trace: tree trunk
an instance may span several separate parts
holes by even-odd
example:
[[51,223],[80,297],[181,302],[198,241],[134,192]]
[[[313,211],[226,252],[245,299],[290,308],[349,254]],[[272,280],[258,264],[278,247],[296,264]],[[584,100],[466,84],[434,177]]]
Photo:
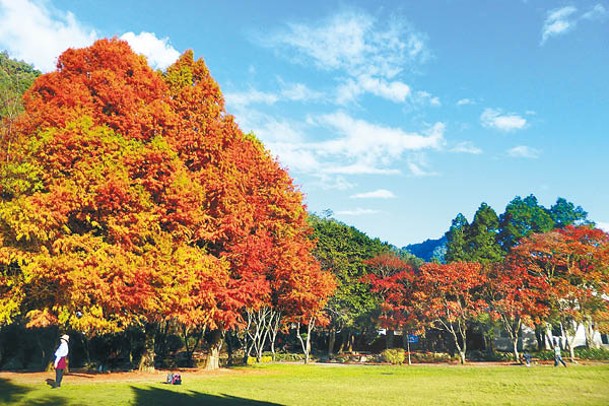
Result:
[[390,349],[394,347],[394,337],[395,335],[393,330],[388,330],[390,329],[386,330],[386,349]]
[[545,349],[552,349],[554,344],[553,341],[552,332],[550,327],[546,325],[545,330],[545,339],[546,337]]
[[517,335],[514,337],[512,337],[513,351],[514,361],[516,362],[520,362],[519,352],[518,351],[518,342],[519,338]]
[[277,337],[281,323],[281,311],[274,311],[271,319],[270,326],[270,342],[272,357],[273,361],[275,361],[276,355],[275,342],[276,344]]
[[144,331],[145,337],[144,341],[145,341],[144,351],[141,357],[138,368],[139,371],[155,371],[155,337],[156,329],[154,324],[146,324]]
[[225,336],[225,340],[227,345],[227,352],[228,358],[227,362],[228,366],[232,366],[233,364],[233,339],[232,334],[233,336],[233,330],[229,330]]
[[219,363],[219,359],[220,351],[222,346],[224,333],[221,329],[217,329],[210,332],[207,338],[208,343],[209,347],[209,351],[206,364],[205,366],[205,370],[216,370],[220,368]]
[[541,351],[546,348],[545,347],[545,334],[544,330],[542,326],[538,324],[535,324],[535,335],[537,343],[537,351]]
[[315,319],[313,316],[309,321],[307,326],[307,330],[306,337],[303,338],[303,335],[300,334],[301,322],[297,323],[297,336],[300,342],[305,356],[304,363],[308,365],[311,349],[311,334],[313,330],[315,323]]
[[336,340],[336,333],[335,329],[332,328],[330,331],[329,335],[328,346],[328,355],[330,358],[332,357],[334,352],[333,352]]
[[352,334],[350,330],[349,331],[347,335],[346,351],[349,352],[353,352],[354,344],[355,340],[355,336]]
[[515,362],[520,362],[520,357],[518,349],[518,344],[521,332],[522,323],[520,318],[516,318],[513,323],[509,323],[508,318],[504,319],[505,324],[505,328],[508,330],[510,337],[512,341],[512,349]]
[[594,340],[594,330],[593,323],[591,320],[587,320],[584,324],[585,335],[586,345],[587,348],[598,348],[599,346]]
[[452,333],[455,345],[459,353],[460,361],[462,365],[466,363],[466,351],[467,343],[466,339],[467,339],[465,327],[459,323],[458,329],[460,338],[462,342],[460,345],[459,339],[453,325],[451,324]]
[[566,340],[566,346],[567,344],[569,350],[570,360],[572,363],[576,363],[574,349],[574,345],[577,329],[578,331],[579,324],[576,324],[572,332],[569,330],[564,329],[564,327],[561,322],[561,324],[563,335]]

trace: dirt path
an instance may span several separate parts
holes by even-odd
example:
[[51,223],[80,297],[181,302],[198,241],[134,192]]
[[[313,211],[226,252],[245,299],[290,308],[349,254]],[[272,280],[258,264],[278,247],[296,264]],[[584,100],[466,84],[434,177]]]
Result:
[[[169,371],[162,370],[153,372],[141,372],[137,371],[125,372],[97,373],[93,373],[77,371],[73,371],[64,375],[64,380],[69,380],[70,384],[89,383],[93,381],[97,383],[116,382],[132,382],[155,383],[164,383]],[[6,379],[16,383],[29,384],[43,383],[48,379],[55,379],[55,373],[52,371],[48,372],[0,372],[0,379]],[[215,371],[196,370],[180,370],[179,372],[184,376],[213,377],[249,373],[249,371],[226,369],[222,369]]]

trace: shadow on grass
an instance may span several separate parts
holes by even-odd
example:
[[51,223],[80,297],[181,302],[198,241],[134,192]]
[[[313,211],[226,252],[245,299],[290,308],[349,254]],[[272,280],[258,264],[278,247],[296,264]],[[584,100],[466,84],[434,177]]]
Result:
[[173,406],[192,405],[209,405],[230,406],[234,405],[251,406],[271,406],[279,404],[225,395],[220,396],[190,391],[187,393],[179,392],[175,392],[171,390],[159,388],[149,388],[147,389],[132,387],[135,397],[135,404],[143,406],[153,405],[169,405]]
[[12,383],[8,380],[0,378],[0,403],[5,404],[10,404],[15,402],[22,396],[29,392],[29,389],[16,385]]
[[[30,390],[29,388],[17,385],[16,385],[8,380],[0,378],[0,405],[8,404],[6,405],[14,404],[20,401],[22,397],[26,395]],[[28,405],[35,405],[39,406],[52,405],[62,405],[67,404],[65,400],[53,395],[51,395],[42,399],[28,400]]]

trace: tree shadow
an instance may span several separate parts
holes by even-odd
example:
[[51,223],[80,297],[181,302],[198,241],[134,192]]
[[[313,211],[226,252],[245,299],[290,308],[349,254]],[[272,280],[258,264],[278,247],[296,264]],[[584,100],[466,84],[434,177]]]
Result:
[[[17,385],[6,379],[0,378],[0,404],[14,404],[20,401],[31,389]],[[47,405],[62,405],[67,404],[65,400],[56,396],[52,395],[41,399],[28,400],[28,405],[46,406]]]
[[162,405],[181,406],[199,405],[240,406],[271,406],[280,404],[237,397],[224,394],[220,396],[190,391],[187,393],[179,392],[175,392],[171,390],[151,387],[147,389],[131,387],[135,395],[135,405],[148,406]]
[[0,378],[0,403],[5,404],[9,404],[14,403],[21,397],[27,393],[30,389],[23,387],[19,386],[12,383],[9,380]]

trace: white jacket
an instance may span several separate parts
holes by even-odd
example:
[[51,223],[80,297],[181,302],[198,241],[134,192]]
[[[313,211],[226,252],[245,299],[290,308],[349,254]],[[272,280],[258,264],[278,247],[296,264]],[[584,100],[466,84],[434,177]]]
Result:
[[68,354],[68,343],[63,340],[61,340],[61,344],[60,345],[57,349],[55,353],[55,357],[54,366],[56,368],[60,359],[67,356]]

